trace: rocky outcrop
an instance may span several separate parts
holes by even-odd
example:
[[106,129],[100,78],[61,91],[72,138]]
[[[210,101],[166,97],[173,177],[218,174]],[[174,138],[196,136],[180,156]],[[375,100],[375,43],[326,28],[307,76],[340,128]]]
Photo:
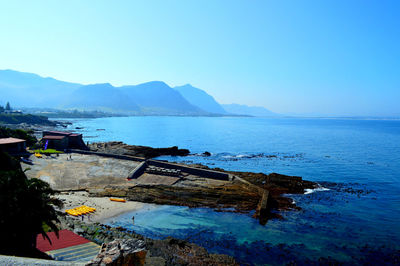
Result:
[[232,208],[239,212],[246,212],[255,209],[260,199],[258,192],[251,188],[240,183],[234,183],[221,186],[199,187],[184,187],[161,185],[138,185],[131,187],[122,187],[110,186],[100,190],[89,190],[90,196],[114,196],[125,197],[130,200],[150,203],[176,205],[194,207],[209,207],[217,209]]
[[259,220],[261,224],[265,224],[269,218],[281,218],[279,214],[270,210],[280,210],[299,209],[290,198],[281,195],[284,193],[303,193],[306,188],[314,188],[317,183],[302,180],[302,177],[293,177],[277,174],[266,175],[261,173],[228,172],[237,177],[232,181],[217,185],[200,185],[188,182],[183,185],[145,185],[139,184],[130,187],[112,186],[108,186],[102,189],[89,190],[90,196],[115,196],[124,197],[129,200],[150,203],[174,205],[194,207],[209,207],[221,211],[248,212],[254,210],[256,211],[253,217]]
[[126,155],[147,158],[154,158],[160,156],[168,155],[173,156],[184,156],[189,155],[190,151],[186,149],[180,149],[176,146],[165,148],[155,148],[144,146],[128,145],[122,142],[116,141],[111,142],[97,143],[92,143],[88,145],[88,146],[91,151],[107,153],[121,155]]
[[112,266],[128,265],[139,266],[144,266],[147,252],[145,249],[145,243],[143,240],[135,239],[117,239],[108,243],[103,243],[101,249],[99,253],[87,266],[105,265]]

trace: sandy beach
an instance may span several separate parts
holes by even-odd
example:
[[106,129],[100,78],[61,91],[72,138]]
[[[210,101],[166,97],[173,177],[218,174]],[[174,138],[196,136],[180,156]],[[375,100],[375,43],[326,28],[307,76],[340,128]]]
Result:
[[[56,197],[64,202],[64,206],[61,210],[64,212],[67,209],[69,209],[84,205],[91,207],[96,208],[96,211],[90,215],[90,221],[88,215],[85,214],[84,221],[89,222],[102,222],[107,219],[121,214],[126,212],[133,211],[140,209],[153,204],[149,204],[138,202],[132,201],[120,202],[110,201],[110,197],[89,197],[88,192],[63,192],[54,196]],[[81,219],[79,216],[75,219]]]

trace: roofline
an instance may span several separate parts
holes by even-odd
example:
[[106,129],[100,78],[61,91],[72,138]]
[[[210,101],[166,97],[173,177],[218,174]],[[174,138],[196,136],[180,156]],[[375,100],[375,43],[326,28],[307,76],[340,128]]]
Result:
[[0,145],[12,144],[26,142],[26,140],[15,138],[0,138]]

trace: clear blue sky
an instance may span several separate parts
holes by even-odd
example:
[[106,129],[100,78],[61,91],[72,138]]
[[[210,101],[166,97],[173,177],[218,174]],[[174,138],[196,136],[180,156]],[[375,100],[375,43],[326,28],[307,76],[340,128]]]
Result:
[[114,85],[134,84],[155,80],[161,80],[172,86],[189,83],[205,90],[222,103],[238,103],[263,106],[280,113],[312,113],[342,115],[400,115],[400,1],[337,0],[291,1],[221,1],[217,0],[103,1],[96,0],[56,1],[13,1],[0,1],[0,69],[13,69],[80,83],[94,83],[109,82]]

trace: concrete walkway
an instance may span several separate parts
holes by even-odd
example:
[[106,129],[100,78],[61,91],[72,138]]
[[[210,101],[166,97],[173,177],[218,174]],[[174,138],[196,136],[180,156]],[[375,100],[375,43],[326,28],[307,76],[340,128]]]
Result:
[[68,265],[75,266],[82,266],[86,264],[87,263],[79,262],[74,262],[68,261],[70,262],[56,261],[39,259],[20,257],[8,256],[0,255],[0,265],[24,266],[28,265],[29,266],[70,266]]

